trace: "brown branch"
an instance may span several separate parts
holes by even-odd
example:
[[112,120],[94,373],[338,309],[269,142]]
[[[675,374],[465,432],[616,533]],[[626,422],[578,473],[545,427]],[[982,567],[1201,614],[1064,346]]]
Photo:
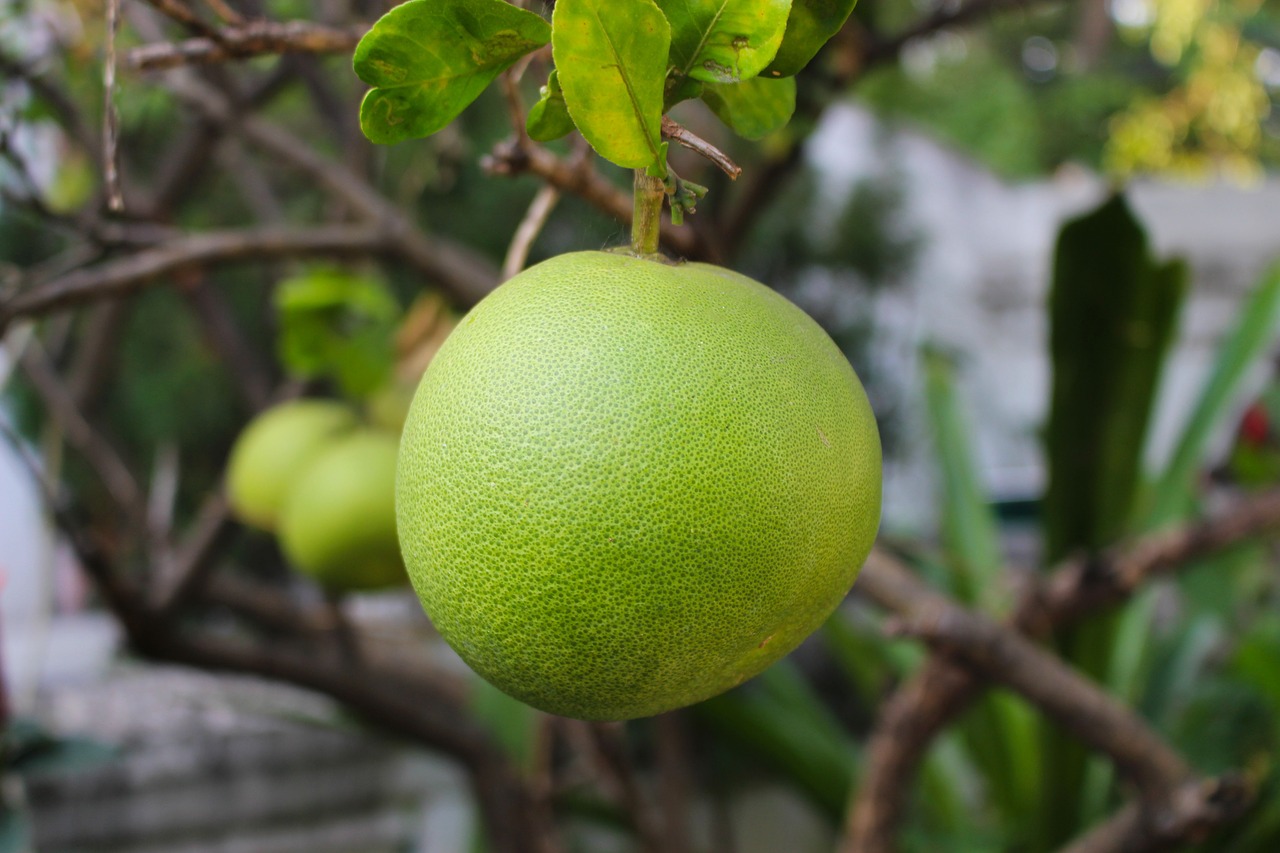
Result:
[[1163,804],[1174,789],[1190,777],[1189,767],[1138,716],[1051,654],[1014,631],[958,605],[920,581],[903,564],[880,550],[870,556],[860,584],[863,594],[900,616],[899,631],[921,638],[936,649],[952,655],[990,681],[1009,686],[1087,744],[1109,756],[1123,775],[1130,779],[1149,803]]
[[630,818],[639,840],[640,848],[644,853],[659,853],[665,851],[660,825],[641,787],[627,749],[626,723],[604,723],[586,723],[598,762],[615,788],[617,796]]
[[[1122,602],[1146,580],[1280,526],[1280,494],[1279,490],[1240,500],[1235,506],[1206,521],[1158,532],[1117,547],[1098,559],[1075,558],[1061,565],[1046,582],[1025,594],[1015,612],[1013,626],[1033,637],[1043,637],[1057,629]],[[861,786],[856,790],[841,850],[862,853],[892,853],[910,794],[912,777],[934,737],[969,707],[985,688],[981,678],[945,657],[934,656],[884,702],[867,744]],[[876,576],[877,569],[869,563],[870,575],[864,573],[859,585]]]
[[1060,853],[1159,853],[1192,843],[1202,843],[1214,829],[1241,817],[1254,797],[1251,786],[1240,776],[1227,776],[1216,779],[1191,782],[1176,790],[1163,814],[1155,817],[1135,803],[1125,807],[1108,820],[1061,849]]
[[560,191],[550,184],[543,186],[535,196],[514,235],[505,258],[502,270],[502,277],[504,281],[514,276],[523,269],[533,244],[541,232],[560,198]]
[[146,3],[169,18],[181,24],[189,30],[213,38],[217,38],[219,33],[217,28],[206,22],[187,6],[178,0],[145,0]]
[[273,21],[251,21],[242,25],[224,28],[218,31],[218,38],[198,37],[174,43],[152,43],[131,50],[125,59],[129,67],[141,70],[161,70],[192,64],[211,64],[271,54],[325,54],[350,52],[370,27],[369,23],[340,28],[304,21],[277,22]]
[[735,180],[742,174],[742,169],[726,154],[710,143],[668,117],[663,115],[661,130],[662,136],[673,141],[707,159],[728,176],[731,180]]
[[321,187],[346,203],[365,219],[372,221],[398,255],[446,291],[459,305],[468,306],[478,301],[497,283],[498,273],[487,260],[470,250],[447,240],[426,235],[395,205],[384,197],[351,169],[319,154],[303,140],[280,127],[255,117],[238,117],[228,99],[211,87],[192,80],[172,80],[169,88],[211,120],[231,126],[239,135],[272,156],[309,176]]
[[83,415],[37,341],[30,340],[19,359],[19,364],[53,422],[68,442],[92,468],[133,527],[140,532],[146,530],[145,497],[142,489],[124,461]]
[[323,255],[353,255],[387,253],[393,249],[391,236],[381,229],[370,226],[333,225],[311,228],[266,228],[209,232],[176,238],[160,245],[62,275],[22,292],[0,306],[0,331],[16,318],[39,316],[94,300],[128,294],[180,269],[191,266],[203,266],[269,258]]

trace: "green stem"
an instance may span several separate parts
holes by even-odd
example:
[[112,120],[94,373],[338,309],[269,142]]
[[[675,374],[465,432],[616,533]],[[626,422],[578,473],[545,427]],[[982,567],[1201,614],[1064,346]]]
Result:
[[631,248],[636,255],[643,256],[652,255],[658,253],[662,207],[665,194],[665,185],[663,179],[650,177],[644,169],[635,169],[633,208],[633,218],[631,234]]

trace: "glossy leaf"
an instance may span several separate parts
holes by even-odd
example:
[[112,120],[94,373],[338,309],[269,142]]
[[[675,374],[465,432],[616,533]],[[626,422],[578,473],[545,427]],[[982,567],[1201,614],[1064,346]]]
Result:
[[782,41],[792,0],[656,0],[671,26],[670,64],[680,75],[711,83],[733,83],[755,77],[772,61]]
[[549,76],[547,85],[541,88],[540,100],[531,107],[526,120],[526,130],[530,138],[539,141],[549,141],[563,137],[574,129],[574,123],[568,112],[557,71],[553,69]]
[[793,78],[774,80],[758,77],[736,84],[705,84],[701,97],[718,118],[740,135],[748,139],[759,139],[785,126],[794,112],[796,103],[796,86]]
[[579,131],[601,156],[626,168],[645,168],[666,174],[660,131],[671,28],[653,0],[559,0],[553,14],[553,54],[568,111]]
[[376,143],[388,144],[431,135],[446,126],[483,92],[496,76],[523,55],[549,42],[551,30],[543,18],[501,0],[410,0],[386,13],[359,42],[354,53],[354,69],[360,79],[372,86],[361,104],[360,121],[365,135]]
[[856,4],[856,0],[793,0],[784,37],[774,59],[764,72],[765,76],[778,77],[793,76],[809,63],[827,41],[838,32],[848,18]]

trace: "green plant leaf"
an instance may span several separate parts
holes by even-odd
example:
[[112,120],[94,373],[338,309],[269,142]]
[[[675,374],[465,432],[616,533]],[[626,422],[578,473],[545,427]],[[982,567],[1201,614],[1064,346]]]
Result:
[[543,714],[535,709],[506,694],[482,679],[476,679],[471,699],[471,708],[477,720],[491,731],[497,741],[507,753],[513,764],[527,774],[533,774],[537,757],[538,727]]
[[361,129],[372,142],[386,144],[427,136],[449,124],[503,71],[523,55],[548,43],[551,30],[543,18],[501,0],[410,0],[386,13],[358,43],[354,55],[353,68],[362,81],[374,87],[365,95],[360,112]]
[[1074,550],[1107,547],[1128,529],[1139,479],[1148,423],[1163,363],[1187,286],[1186,268],[1180,261],[1160,262],[1152,258],[1145,233],[1122,196],[1116,195],[1095,211],[1065,225],[1059,237],[1054,260],[1054,278],[1050,296],[1053,385],[1045,443],[1050,478],[1045,498],[1047,557],[1052,562]]
[[772,61],[783,38],[792,0],[656,0],[671,26],[670,64],[679,75],[711,83],[736,83],[756,76]]
[[547,83],[540,91],[541,98],[530,110],[526,120],[526,130],[530,138],[539,141],[551,141],[562,137],[574,130],[574,123],[568,112],[563,93],[559,80],[558,71],[553,69],[550,74]]
[[275,298],[280,327],[278,343],[279,355],[289,374],[306,378],[329,377],[335,379],[346,396],[359,399],[380,388],[388,381],[394,368],[394,334],[400,314],[399,306],[385,284],[377,280],[358,276],[342,270],[320,268],[280,283]]
[[1154,528],[1176,520],[1185,515],[1191,504],[1197,472],[1202,464],[1209,440],[1235,400],[1241,381],[1275,339],[1280,312],[1280,264],[1275,264],[1266,271],[1240,312],[1234,328],[1219,345],[1213,367],[1173,453],[1153,492],[1154,501],[1145,521],[1145,527]]
[[827,41],[838,32],[848,18],[856,4],[856,0],[793,0],[783,40],[772,63],[765,69],[764,74],[771,77],[786,77],[793,76],[809,63]]
[[553,14],[553,53],[569,114],[584,137],[601,156],[625,168],[645,168],[666,175],[660,132],[668,52],[670,44],[670,28],[660,9],[650,0],[559,0]]
[[796,85],[793,78],[774,80],[759,77],[733,84],[705,84],[701,97],[718,118],[740,135],[748,139],[759,139],[785,126],[794,112],[796,103]]
[[[1149,418],[1164,361],[1187,286],[1186,267],[1179,261],[1161,262],[1151,255],[1147,235],[1119,193],[1093,211],[1064,225],[1057,241],[1050,301],[1050,346],[1053,365],[1053,383],[1045,443],[1049,481],[1044,502],[1046,557],[1051,563],[1075,551],[1094,551],[1110,545],[1131,529]],[[1062,733],[1046,733],[1041,811],[1032,823],[1039,847],[1057,847],[1074,834],[1097,798],[1086,796],[1086,754],[1077,742]],[[1118,643],[1118,616],[1111,615],[1061,634],[1058,645],[1066,658],[1096,680],[1108,681],[1118,650],[1130,644]],[[1141,671],[1141,659],[1126,652],[1130,662],[1123,667],[1133,673]],[[1140,599],[1130,607],[1144,607]]]
[[859,746],[836,726],[820,722],[827,712],[802,709],[813,701],[809,695],[792,693],[785,683],[770,683],[758,679],[753,683],[693,706],[694,714],[711,724],[717,733],[772,765],[802,791],[832,821],[838,821],[846,806],[859,758]]
[[1004,615],[1010,602],[1003,573],[1003,557],[1000,550],[996,516],[980,482],[966,419],[955,389],[954,368],[947,356],[932,347],[922,352],[925,382],[925,397],[941,474],[941,495],[942,539],[955,579],[953,588],[964,603],[981,604],[988,613]]

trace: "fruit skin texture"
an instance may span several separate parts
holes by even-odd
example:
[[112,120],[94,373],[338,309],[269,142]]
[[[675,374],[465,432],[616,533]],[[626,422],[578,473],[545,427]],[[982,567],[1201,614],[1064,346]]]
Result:
[[556,257],[519,274],[488,296],[464,319],[429,366],[416,395],[402,439],[396,494],[401,544],[411,581],[439,632],[473,669],[499,688],[540,710],[585,719],[612,720],[651,715],[709,698],[757,674],[815,630],[845,596],[872,545],[880,518],[880,443],[866,395],[843,354],[812,319],[767,287],[728,270],[702,264],[668,265],[618,254],[585,251]]
[[357,427],[357,417],[350,408],[339,403],[319,400],[297,400],[281,404],[261,414],[241,433],[231,452],[227,482],[228,499],[235,514],[246,524],[270,532],[276,529],[285,498],[300,474],[321,449]]
[[281,514],[280,541],[287,557],[296,568],[314,578],[321,586],[332,592],[378,588],[405,583],[406,577],[397,542],[394,500],[398,442],[393,435],[370,429],[361,429],[325,448],[302,473],[288,497]]

